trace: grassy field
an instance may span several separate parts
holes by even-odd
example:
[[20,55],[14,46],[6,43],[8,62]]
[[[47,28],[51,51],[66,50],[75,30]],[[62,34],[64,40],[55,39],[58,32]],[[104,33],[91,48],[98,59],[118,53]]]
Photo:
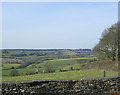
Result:
[[[79,60],[82,59],[80,60],[85,59],[91,59],[88,57],[82,57],[84,58],[80,57],[82,58],[74,58],[70,59],[72,58],[65,59],[61,59],[51,60],[45,61],[42,63],[38,64],[34,64],[30,65],[25,68],[17,69],[19,74],[21,75],[25,72],[35,72],[37,67],[38,68],[39,68],[40,73],[41,72],[45,69],[45,65],[47,64],[51,64],[51,65],[55,66],[55,70],[57,71],[61,69],[66,68],[66,70],[70,70],[71,67],[73,67],[73,69],[78,69],[85,63],[80,64],[75,60]],[[9,73],[10,73],[12,69],[8,70],[4,70],[2,71],[2,75],[9,75]],[[8,68],[13,66],[14,65],[14,68],[16,65],[16,67],[20,64],[8,64],[9,65],[4,65],[6,66],[2,68]]]
[[[21,75],[25,72],[35,72],[36,69],[34,68],[30,69],[32,68],[20,68],[22,69],[17,69],[18,73]],[[8,70],[2,70],[2,75],[8,75],[9,75],[12,70],[12,69]],[[5,76],[3,76],[3,77],[4,77]]]
[[[42,74],[28,75],[23,76],[9,77],[7,76],[2,78],[2,81],[17,81],[32,80],[45,80],[60,79],[77,79],[86,78],[90,78],[103,77],[103,71],[101,70],[81,70],[77,71],[70,71],[64,72],[50,73],[44,73],[46,74],[40,73]],[[117,76],[118,76],[118,73],[116,72],[111,72],[107,71],[106,73],[106,77]]]
[[3,64],[2,69],[8,69],[13,67],[17,68],[16,67],[20,66],[20,64]]
[[71,65],[66,67],[65,70],[71,70],[71,66],[72,68],[73,69],[80,69],[81,66],[85,64],[86,64],[88,63],[85,63],[81,64],[77,64]]

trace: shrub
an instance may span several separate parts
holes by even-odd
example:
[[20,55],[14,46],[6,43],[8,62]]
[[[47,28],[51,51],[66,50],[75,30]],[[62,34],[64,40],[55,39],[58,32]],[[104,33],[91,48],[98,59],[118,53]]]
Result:
[[55,72],[55,69],[53,65],[49,64],[45,65],[45,72],[50,73]]
[[22,75],[29,75],[29,72],[23,72]]
[[71,67],[71,70],[73,70],[73,67]]
[[15,69],[13,69],[10,73],[9,75],[12,76],[19,76],[19,74],[17,70]]
[[36,74],[36,72],[30,71],[26,71],[21,74],[23,75],[31,75]]

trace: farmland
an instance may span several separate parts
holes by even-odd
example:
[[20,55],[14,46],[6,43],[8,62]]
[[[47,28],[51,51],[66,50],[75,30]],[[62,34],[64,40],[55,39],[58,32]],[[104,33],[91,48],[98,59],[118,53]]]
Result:
[[[78,71],[70,71],[64,72],[50,73],[41,74],[29,75],[22,76],[10,77],[3,77],[3,81],[14,81],[29,80],[46,80],[57,79],[57,80],[61,79],[65,80],[63,79],[75,79],[88,78],[103,77],[103,71],[99,70],[80,70]],[[119,74],[116,72],[111,72],[107,71],[106,73],[106,77],[116,76]]]
[[[95,69],[93,68],[89,69],[85,69],[83,68],[91,65],[89,64],[93,64],[96,63],[97,58],[92,55],[91,50],[87,49],[78,49],[72,50],[68,49],[64,49],[42,50],[29,50],[25,49],[17,50],[11,50],[7,49],[9,50],[3,50],[2,53],[2,60],[3,58],[2,65],[2,71],[3,81],[15,81],[26,80],[30,80],[55,79],[73,79],[88,78],[99,77],[103,77],[103,72],[104,70]],[[111,71],[107,70],[106,72],[107,72],[106,76],[118,76],[117,71]],[[17,74],[17,76],[15,75],[14,77],[14,74],[10,75],[13,70],[16,70]]]

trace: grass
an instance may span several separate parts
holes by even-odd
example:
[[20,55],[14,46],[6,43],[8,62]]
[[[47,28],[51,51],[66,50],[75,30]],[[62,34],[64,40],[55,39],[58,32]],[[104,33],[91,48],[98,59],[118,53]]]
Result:
[[19,64],[3,64],[2,69],[10,69],[8,68],[15,67],[15,68],[21,65]]
[[100,60],[98,61],[97,61],[90,63],[87,64],[82,66],[81,69],[96,69],[109,71],[113,71],[117,72],[118,70],[118,62],[110,60]]
[[[35,72],[37,70],[34,68],[20,68],[22,69],[17,69],[18,73],[21,75],[25,72]],[[9,75],[12,70],[12,69],[8,70],[4,70],[2,71],[2,75]]]
[[59,59],[53,60],[45,61],[41,64],[36,65],[39,67],[40,66],[44,66],[46,64],[51,64],[57,66],[65,66],[77,64],[79,63],[75,60],[80,59],[91,59],[88,57],[82,57],[80,58],[73,58],[63,59]]
[[[32,80],[45,80],[60,79],[75,79],[88,78],[103,77],[103,71],[99,70],[80,70],[78,71],[70,71],[64,72],[50,73],[44,73],[46,74],[40,73],[42,74],[28,75],[22,76],[10,77],[6,76],[8,77],[4,77],[3,76],[2,81],[17,81]],[[117,76],[118,76],[118,73],[116,72],[111,72],[107,71],[106,73],[106,77]]]
[[57,59],[55,60],[45,61],[45,63],[54,65],[59,66],[66,66],[70,64],[71,65],[78,63],[75,61],[77,60],[71,59]]
[[[38,69],[39,67],[39,71],[42,72],[43,72],[44,68],[45,70],[45,66],[46,64],[50,64],[54,66],[55,66],[55,70],[57,71],[64,68],[68,67],[67,70],[71,70],[70,69],[72,65],[73,69],[79,69],[81,65],[82,65],[85,63],[79,64],[78,63],[76,60],[81,59],[91,59],[88,57],[82,57],[80,58],[75,58],[61,59],[52,60],[44,61],[44,62],[39,64],[35,64],[29,65],[29,66],[25,68],[17,69],[19,74],[21,75],[25,72],[35,72],[37,67]],[[10,75],[8,74],[12,71],[10,70],[3,70],[2,73],[4,75]],[[31,66],[34,65],[33,67]]]
[[65,70],[71,70],[71,66],[73,69],[80,69],[81,66],[85,64],[86,64],[88,63],[83,63],[81,64],[77,64],[71,65],[66,67]]

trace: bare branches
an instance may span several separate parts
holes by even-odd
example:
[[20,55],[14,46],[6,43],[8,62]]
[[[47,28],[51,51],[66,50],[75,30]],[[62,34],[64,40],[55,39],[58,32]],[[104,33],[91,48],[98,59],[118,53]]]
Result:
[[105,29],[103,33],[102,32],[102,37],[97,45],[93,48],[94,54],[103,54],[105,58],[105,59],[109,59],[108,58],[113,60],[113,61],[117,59],[118,49],[118,23],[117,23],[113,25],[109,28]]

